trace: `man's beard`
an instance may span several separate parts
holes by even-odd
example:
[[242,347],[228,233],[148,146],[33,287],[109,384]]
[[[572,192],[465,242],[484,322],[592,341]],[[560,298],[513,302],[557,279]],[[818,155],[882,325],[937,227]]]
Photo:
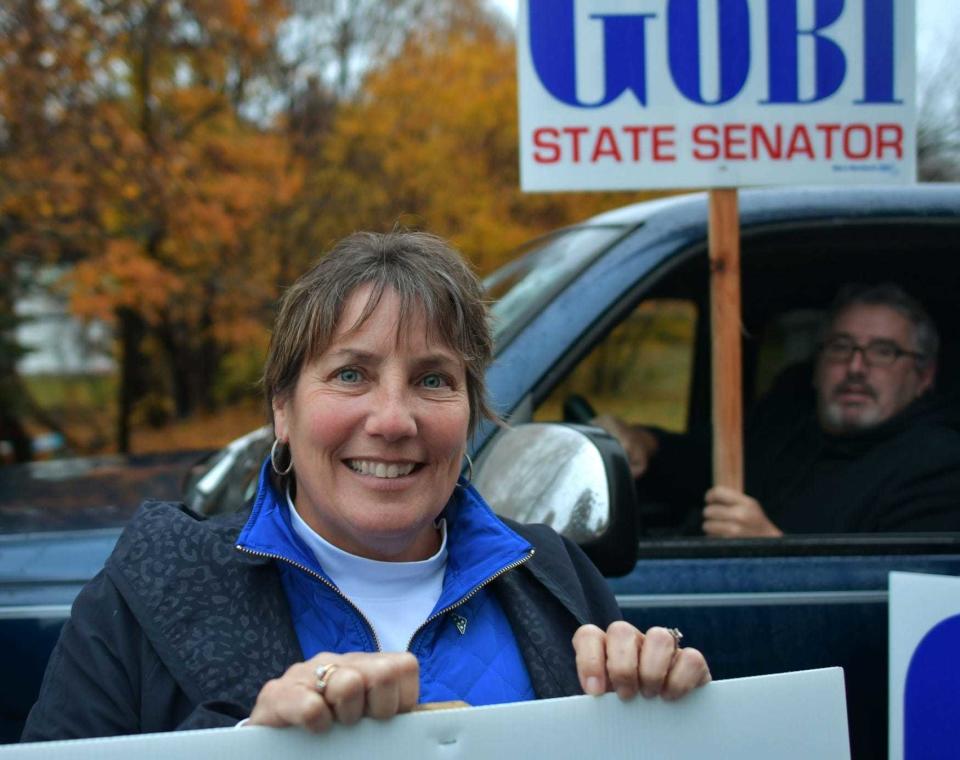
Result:
[[[833,389],[825,402],[820,404],[819,413],[821,425],[827,432],[839,434],[857,432],[872,428],[883,422],[881,409],[876,403],[877,395],[876,390],[862,381],[845,380]],[[836,397],[850,391],[866,394],[872,402],[852,409],[839,401]]]

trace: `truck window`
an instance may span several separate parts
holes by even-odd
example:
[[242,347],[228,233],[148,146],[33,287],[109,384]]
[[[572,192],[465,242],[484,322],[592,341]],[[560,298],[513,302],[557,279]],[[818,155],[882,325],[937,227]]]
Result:
[[625,419],[680,432],[687,430],[690,389],[693,367],[697,309],[692,301],[677,299],[647,299],[604,338],[550,394],[535,411],[533,419],[543,421],[561,419],[564,400],[571,394],[581,394],[599,411],[617,415]]
[[800,363],[811,361],[816,352],[818,335],[825,311],[820,309],[794,309],[774,316],[763,330],[758,347],[756,374],[754,381],[755,399],[761,398],[770,388],[777,376],[787,368]]

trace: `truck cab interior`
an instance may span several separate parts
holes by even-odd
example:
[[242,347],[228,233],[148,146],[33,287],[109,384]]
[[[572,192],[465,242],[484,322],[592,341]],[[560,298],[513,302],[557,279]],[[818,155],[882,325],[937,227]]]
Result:
[[[748,421],[759,400],[772,393],[782,414],[809,409],[814,397],[810,374],[821,320],[837,291],[845,284],[895,282],[925,305],[940,330],[941,344],[935,392],[948,401],[952,420],[960,427],[960,306],[955,289],[960,280],[960,258],[956,246],[960,222],[944,219],[838,220],[834,225],[796,223],[748,229],[741,239],[743,396],[744,416]],[[711,420],[709,269],[705,245],[699,245],[672,259],[654,279],[646,281],[613,307],[568,357],[566,366],[553,370],[556,381],[535,406],[534,420],[571,419],[571,399],[585,399],[598,412],[614,413],[630,421],[710,438]],[[640,552],[710,553],[731,551],[767,554],[819,551],[825,542],[809,536],[793,536],[778,540],[735,540],[718,550],[717,542],[691,536],[689,513],[697,504],[664,504],[661,493],[644,493],[642,478],[638,494]],[[881,544],[888,551],[890,537],[849,536],[849,552],[863,552],[866,545]],[[904,552],[914,539],[904,536]],[[835,552],[839,536],[828,541]]]

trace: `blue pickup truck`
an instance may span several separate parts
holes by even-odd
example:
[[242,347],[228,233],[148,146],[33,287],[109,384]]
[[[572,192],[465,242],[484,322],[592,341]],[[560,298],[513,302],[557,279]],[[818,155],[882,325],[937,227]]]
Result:
[[[642,203],[599,216],[535,241],[516,259],[486,280],[495,315],[496,359],[486,378],[497,410],[511,423],[508,429],[486,424],[474,439],[475,479],[497,508],[523,519],[549,522],[580,541],[607,576],[627,617],[641,627],[663,624],[683,629],[686,642],[706,652],[716,679],[838,665],[845,669],[853,757],[885,757],[887,700],[887,578],[891,569],[960,575],[960,534],[795,535],[777,539],[719,540],[681,534],[672,518],[678,507],[649,501],[633,486],[622,450],[600,430],[577,426],[584,397],[600,410],[681,432],[707,427],[711,418],[706,195],[689,195]],[[840,285],[852,281],[897,281],[926,304],[943,332],[939,392],[952,399],[960,388],[960,316],[955,287],[960,280],[960,187],[753,190],[740,192],[744,403],[749,410],[785,369],[810,359],[819,317]],[[100,568],[119,532],[118,526],[45,530],[22,513],[15,523],[0,511],[0,654],[5,688],[0,696],[0,738],[14,741],[34,695],[47,657],[78,588]],[[242,439],[189,473],[186,501],[208,514],[241,505],[270,435],[264,429]],[[537,461],[508,454],[511,439],[529,453],[546,440],[553,471],[536,471]],[[543,486],[539,495],[518,500],[532,481]],[[571,433],[579,442],[570,450],[561,442]],[[798,392],[797,410],[810,400]]]

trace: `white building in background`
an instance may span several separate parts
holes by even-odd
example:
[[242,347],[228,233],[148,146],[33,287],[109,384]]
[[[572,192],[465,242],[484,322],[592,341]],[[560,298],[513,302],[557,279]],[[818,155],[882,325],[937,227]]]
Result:
[[58,293],[53,286],[63,273],[62,268],[45,268],[22,280],[30,283],[28,290],[16,305],[16,314],[24,320],[16,329],[16,339],[21,346],[30,350],[18,363],[18,370],[23,375],[60,374],[96,374],[113,372],[116,368],[112,353],[112,332],[108,325],[98,321],[84,323],[69,315],[65,296]]

